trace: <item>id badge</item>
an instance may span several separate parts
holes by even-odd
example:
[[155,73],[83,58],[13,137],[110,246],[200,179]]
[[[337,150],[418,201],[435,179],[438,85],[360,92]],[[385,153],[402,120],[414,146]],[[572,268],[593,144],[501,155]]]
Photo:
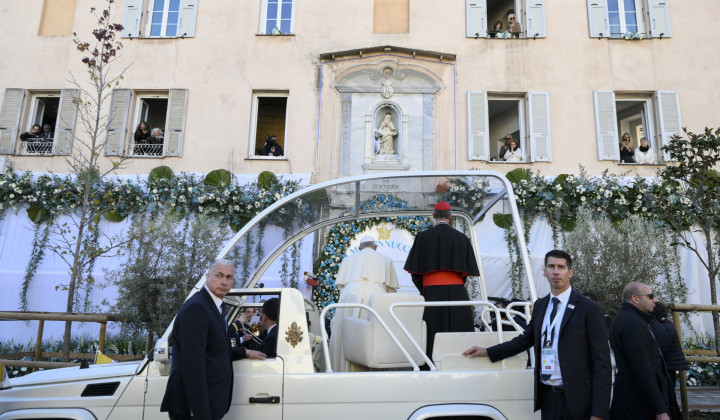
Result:
[[552,347],[543,347],[541,354],[541,374],[546,375],[551,375],[555,373],[555,352]]

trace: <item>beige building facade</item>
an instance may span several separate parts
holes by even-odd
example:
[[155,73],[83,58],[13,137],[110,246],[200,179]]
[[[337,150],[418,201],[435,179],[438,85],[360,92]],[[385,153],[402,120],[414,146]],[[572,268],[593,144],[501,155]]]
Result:
[[[720,85],[717,4],[707,0],[579,0],[350,0],[115,0],[111,19],[124,25],[121,56],[112,69],[119,72],[126,68],[121,84],[110,92],[105,108],[109,117],[105,166],[118,156],[133,157],[120,173],[143,174],[162,164],[178,171],[205,172],[221,168],[237,173],[311,173],[313,182],[366,173],[443,169],[488,169],[506,172],[518,166],[547,174],[577,173],[581,165],[592,175],[605,171],[653,176],[665,161],[658,147],[686,127],[695,132],[720,123]],[[67,173],[66,157],[85,137],[72,101],[77,89],[68,81],[70,73],[80,80],[87,74],[72,41],[72,31],[87,40],[94,25],[90,7],[104,8],[100,0],[7,0],[2,3],[0,86],[3,100],[0,112],[0,161],[18,170]],[[628,132],[633,150],[645,136],[656,156],[654,163],[621,163],[620,140]],[[163,131],[163,140],[134,139],[140,121]],[[36,124],[51,126],[52,136],[46,139],[20,138]],[[264,147],[267,136],[275,135],[283,155],[267,156]],[[512,155],[499,157],[507,137],[513,138],[519,147]]]

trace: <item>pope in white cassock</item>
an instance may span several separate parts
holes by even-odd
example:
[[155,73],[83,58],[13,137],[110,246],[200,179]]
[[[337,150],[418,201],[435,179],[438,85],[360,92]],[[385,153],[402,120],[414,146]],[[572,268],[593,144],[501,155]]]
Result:
[[[377,293],[394,293],[398,288],[398,283],[392,262],[390,258],[376,251],[378,242],[371,236],[365,236],[361,239],[358,252],[345,258],[341,264],[335,284],[340,291],[338,303],[357,303],[368,304],[371,296]],[[352,317],[370,320],[371,316],[368,311],[357,308],[337,309],[331,324],[330,354],[332,370],[336,372],[359,371],[366,370],[366,368],[347,361],[344,356],[342,345],[342,335],[343,317]]]

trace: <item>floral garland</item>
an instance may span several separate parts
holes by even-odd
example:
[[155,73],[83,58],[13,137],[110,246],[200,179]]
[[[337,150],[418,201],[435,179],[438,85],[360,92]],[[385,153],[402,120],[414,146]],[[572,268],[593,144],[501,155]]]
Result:
[[[94,185],[92,203],[100,214],[115,214],[121,220],[130,215],[165,209],[170,209],[186,214],[202,214],[216,216],[235,226],[240,226],[281,198],[301,189],[299,181],[281,181],[261,187],[257,182],[244,185],[215,186],[204,184],[202,177],[184,173],[170,179],[162,178],[147,180],[123,180],[113,177],[105,178]],[[9,210],[17,211],[23,206],[40,208],[45,214],[39,222],[57,217],[72,211],[80,204],[81,196],[79,185],[72,176],[42,175],[34,180],[31,172],[18,173],[8,170],[0,175],[0,213]]]
[[[313,300],[318,307],[322,308],[337,301],[340,292],[335,288],[335,280],[341,263],[346,253],[351,239],[359,233],[367,229],[382,223],[388,222],[408,231],[414,236],[432,225],[429,217],[418,217],[402,216],[400,217],[378,217],[339,224],[331,228],[326,237],[326,243],[319,258],[315,263],[315,269],[318,285],[313,291]],[[373,210],[379,211],[401,209],[408,207],[405,202],[390,195],[380,194],[360,204],[360,212],[364,213]]]

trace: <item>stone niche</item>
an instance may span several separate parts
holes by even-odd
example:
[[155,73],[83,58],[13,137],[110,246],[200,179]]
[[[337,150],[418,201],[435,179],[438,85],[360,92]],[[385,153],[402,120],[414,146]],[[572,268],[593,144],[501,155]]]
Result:
[[333,80],[333,87],[339,92],[341,103],[341,123],[339,166],[340,177],[385,171],[410,171],[433,170],[433,146],[436,96],[443,86],[441,78],[434,72],[421,64],[403,63],[399,59],[368,57],[340,71]]

